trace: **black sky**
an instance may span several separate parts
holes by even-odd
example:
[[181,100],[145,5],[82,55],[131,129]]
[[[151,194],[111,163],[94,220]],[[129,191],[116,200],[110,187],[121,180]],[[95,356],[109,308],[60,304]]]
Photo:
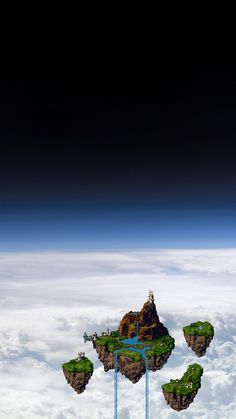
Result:
[[119,71],[91,67],[89,71],[52,73],[42,72],[9,72],[0,80],[0,135],[1,141],[0,164],[0,199],[3,206],[20,205],[74,205],[95,202],[127,205],[132,202],[141,206],[146,204],[173,205],[181,204],[231,206],[236,203],[236,124],[236,69],[230,56],[218,61],[213,56],[200,62],[186,61],[167,61],[158,67],[142,69],[135,68]]

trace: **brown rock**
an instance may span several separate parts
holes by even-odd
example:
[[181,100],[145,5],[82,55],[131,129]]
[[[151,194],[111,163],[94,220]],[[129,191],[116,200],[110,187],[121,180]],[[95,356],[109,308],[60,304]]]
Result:
[[169,334],[168,329],[160,322],[156,309],[155,303],[146,302],[138,315],[139,329],[139,338],[138,336],[139,341],[144,340],[153,340],[157,338],[157,337],[164,336]]
[[172,407],[171,408],[177,411],[180,411],[184,409],[187,409],[189,406],[193,401],[197,393],[198,392],[194,391],[189,395],[176,395],[175,393],[171,393],[163,391],[163,393],[167,403],[168,404]]
[[167,362],[168,359],[171,354],[171,352],[169,352],[164,354],[163,354],[159,356],[156,355],[150,358],[148,362],[148,369],[154,371],[160,370]]
[[184,336],[186,341],[188,345],[196,354],[199,357],[203,356],[206,352],[206,350],[209,346],[211,341],[213,338],[213,336],[205,337],[207,336],[189,335],[188,335],[184,333]]
[[85,389],[92,375],[92,373],[76,372],[71,372],[65,371],[63,368],[63,372],[68,384],[70,384],[73,389],[79,394],[81,394]]
[[125,314],[120,323],[119,327],[119,331],[121,336],[126,336],[130,338],[136,336],[136,324],[138,320],[138,330],[139,340],[153,340],[158,337],[168,335],[168,330],[160,321],[156,309],[155,303],[147,301],[143,306],[142,310],[138,313],[131,311]]
[[110,369],[114,369],[114,358],[113,353],[112,353],[107,350],[105,345],[99,345],[95,343],[95,348],[98,354],[98,356],[99,360],[103,363],[104,367],[104,371],[106,372]]
[[130,338],[136,336],[136,331],[137,315],[139,314],[131,311],[127,313],[126,313],[122,319],[119,325],[119,332],[121,336],[124,336]]
[[144,375],[146,370],[145,362],[144,358],[139,361],[134,361],[130,358],[124,355],[120,355],[119,357],[118,355],[118,371],[131,381],[134,383],[138,382],[143,375]]
[[[134,362],[131,358],[121,354],[122,355],[118,355],[118,370],[121,374],[125,375],[128,379],[134,383],[138,382],[143,375],[145,374],[146,368],[144,359]],[[103,363],[104,367],[104,371],[108,371],[110,369],[114,369],[114,357],[113,353],[111,353],[106,349],[105,345],[96,345],[96,350],[98,354],[99,360]],[[161,369],[167,361],[171,353],[169,352],[159,356],[154,356],[148,360],[148,369],[154,371]]]

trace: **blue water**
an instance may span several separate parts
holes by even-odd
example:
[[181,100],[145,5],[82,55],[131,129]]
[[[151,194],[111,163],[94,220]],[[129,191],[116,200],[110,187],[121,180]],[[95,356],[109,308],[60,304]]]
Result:
[[138,341],[138,337],[136,335],[135,337],[122,340],[121,341],[122,343],[130,345],[143,345],[141,344],[143,343]]
[[122,343],[130,345],[142,345],[142,343],[138,341],[139,325],[138,320],[136,323],[136,336],[132,338],[125,339],[121,341]]
[[[122,348],[114,351],[114,419],[118,419],[118,373],[117,375],[118,369],[118,353],[124,350],[128,350],[136,352],[141,354],[145,361],[146,373],[146,384],[145,397],[146,395],[145,402],[145,419],[149,419],[149,376],[148,363],[148,359],[145,353],[146,350],[151,349],[148,346],[141,349],[139,349],[132,347]],[[138,321],[137,323],[137,336],[136,336],[132,338],[122,340],[122,343],[135,345],[133,344],[140,345],[143,343],[138,342]]]

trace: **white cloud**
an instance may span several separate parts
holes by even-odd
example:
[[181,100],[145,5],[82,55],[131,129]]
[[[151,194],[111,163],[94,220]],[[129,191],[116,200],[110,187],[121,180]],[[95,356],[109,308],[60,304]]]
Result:
[[[236,381],[236,320],[235,307],[236,285],[236,249],[222,250],[187,250],[183,249],[135,252],[81,253],[0,253],[0,287],[1,291],[0,334],[0,419],[91,419],[111,419],[113,415],[113,372],[105,373],[90,344],[83,344],[83,332],[103,331],[107,327],[115,328],[123,314],[130,309],[138,310],[144,302],[149,288],[154,290],[158,312],[176,340],[176,347],[167,365],[159,372],[150,374],[150,418],[160,417],[164,419],[180,418],[180,414],[171,410],[166,404],[161,392],[161,384],[182,375],[188,364],[199,361],[205,369],[201,388],[194,402],[187,411],[181,412],[181,418],[226,419],[236,417],[236,396],[234,392]],[[95,370],[86,391],[80,397],[67,385],[60,367],[61,363],[75,356],[79,350],[84,350],[94,362]],[[215,327],[215,337],[205,357],[198,359],[187,346],[181,331],[182,326],[200,318],[211,321]],[[144,377],[135,386],[120,375],[119,380],[119,419],[134,419],[144,417]]]

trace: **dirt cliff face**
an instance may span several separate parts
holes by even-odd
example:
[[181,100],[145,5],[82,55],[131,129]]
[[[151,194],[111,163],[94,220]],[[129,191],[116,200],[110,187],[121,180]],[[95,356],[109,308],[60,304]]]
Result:
[[154,371],[160,370],[167,362],[168,359],[171,354],[171,352],[168,352],[159,356],[156,355],[152,357],[148,360],[148,366],[149,370]]
[[146,302],[142,309],[139,313],[135,314],[131,312],[126,313],[120,323],[119,327],[119,331],[121,336],[127,336],[130,338],[136,336],[136,324],[138,320],[138,340],[152,340],[158,337],[168,335],[168,330],[160,321],[156,309],[155,302]]
[[105,345],[96,345],[96,342],[95,344],[95,348],[98,354],[98,356],[99,360],[103,363],[104,367],[104,371],[106,372],[110,369],[114,369],[114,358],[113,353],[111,353],[106,349]]
[[188,345],[196,354],[199,357],[203,356],[206,352],[206,350],[209,346],[211,341],[213,338],[213,336],[207,336],[209,337],[204,336],[192,335],[188,335],[184,333],[184,336],[186,341]]
[[167,404],[169,404],[174,410],[179,411],[184,410],[182,409],[187,409],[189,406],[193,401],[195,396],[196,396],[197,392],[195,391],[188,395],[177,395],[174,393],[170,393],[163,391],[164,396],[166,400]]
[[121,336],[124,336],[130,338],[136,336],[136,331],[137,315],[131,311],[127,313],[126,313],[122,319],[119,325],[119,332]]
[[160,322],[156,309],[155,303],[146,302],[138,315],[139,329],[139,335],[138,339],[143,341],[144,340],[152,340],[157,338],[158,337],[168,335],[168,329]]
[[[118,355],[118,371],[131,381],[134,383],[138,382],[143,375],[145,374],[146,368],[144,359],[135,362],[130,358],[121,354],[122,355]],[[105,346],[96,345],[96,350],[98,354],[99,360],[103,363],[104,367],[104,371],[108,371],[110,369],[114,369],[114,355],[106,350]],[[154,356],[148,360],[148,369],[154,371],[161,369],[167,361],[171,353],[171,351],[160,356]]]
[[92,373],[76,372],[71,372],[65,371],[63,368],[63,372],[68,384],[70,384],[73,389],[79,394],[81,394],[85,389],[92,375]]

